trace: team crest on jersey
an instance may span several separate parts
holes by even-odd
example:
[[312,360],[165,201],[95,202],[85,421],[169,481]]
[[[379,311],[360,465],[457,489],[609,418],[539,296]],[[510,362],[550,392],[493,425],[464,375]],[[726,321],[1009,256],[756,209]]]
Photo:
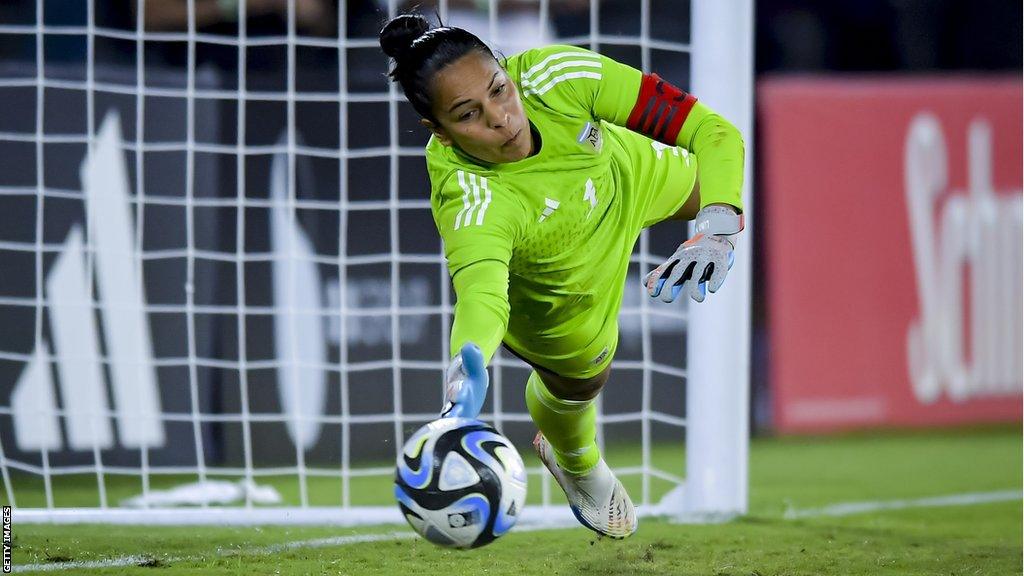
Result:
[[602,150],[603,140],[601,130],[597,124],[591,122],[587,122],[577,137],[577,142],[582,145],[593,150],[593,152],[598,153]]

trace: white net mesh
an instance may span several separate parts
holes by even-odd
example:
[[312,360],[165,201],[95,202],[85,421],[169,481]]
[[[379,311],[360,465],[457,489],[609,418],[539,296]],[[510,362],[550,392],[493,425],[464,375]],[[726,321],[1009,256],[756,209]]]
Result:
[[[344,521],[318,507],[391,510],[390,489],[396,447],[439,409],[453,297],[430,212],[422,148],[428,136],[396,87],[385,82],[386,63],[375,38],[382,21],[402,8],[394,2],[289,2],[284,11],[250,13],[245,2],[126,2],[94,0],[64,9],[41,0],[16,2],[0,10],[0,95],[9,110],[0,116],[0,323],[0,457],[5,500],[20,509],[96,508],[99,520],[116,518],[118,508],[190,504],[203,508],[233,504],[241,517],[267,503],[302,508],[313,521]],[[649,507],[683,481],[685,306],[647,308],[637,281],[686,235],[682,225],[644,233],[634,256],[620,322],[621,335],[615,370],[600,403],[599,438],[635,500]],[[492,2],[436,6],[444,21],[467,27],[507,54],[548,42],[578,43],[687,86],[689,74],[689,5],[673,1]],[[527,454],[534,430],[522,394],[528,370],[520,361],[499,351],[493,362],[492,385],[483,415]],[[558,504],[562,500],[538,462],[529,458],[531,504]]]

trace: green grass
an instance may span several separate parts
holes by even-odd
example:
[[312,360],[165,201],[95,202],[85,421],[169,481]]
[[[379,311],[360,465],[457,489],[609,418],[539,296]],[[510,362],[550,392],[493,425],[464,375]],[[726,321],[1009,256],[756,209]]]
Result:
[[[513,532],[488,547],[472,551],[450,551],[413,539],[271,552],[272,547],[283,543],[344,535],[394,531],[396,527],[357,530],[320,527],[213,528],[15,525],[14,565],[100,560],[131,555],[141,556],[140,566],[82,570],[75,573],[106,574],[410,574],[621,575],[848,575],[989,575],[1022,574],[1022,504],[1018,501],[954,507],[916,508],[845,516],[786,520],[786,509],[809,509],[839,502],[912,498],[1021,488],[1022,445],[1019,427],[963,430],[871,433],[839,437],[759,439],[752,442],[750,460],[750,515],[721,525],[679,525],[645,518],[636,536],[622,542],[598,539],[585,529]],[[680,473],[682,455],[677,448],[657,448],[651,455],[660,466]],[[389,485],[380,479],[367,479],[367,503],[388,502]],[[635,452],[612,449],[609,456],[619,466],[637,458]],[[326,487],[336,498],[337,481],[312,486],[311,493]],[[652,486],[655,495],[668,486]],[[80,496],[94,498],[84,487]]]

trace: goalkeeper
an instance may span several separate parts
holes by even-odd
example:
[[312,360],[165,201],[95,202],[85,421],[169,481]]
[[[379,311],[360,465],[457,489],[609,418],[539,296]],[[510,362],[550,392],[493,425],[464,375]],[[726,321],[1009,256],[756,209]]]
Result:
[[381,48],[395,61],[391,74],[432,134],[426,149],[432,208],[457,296],[443,416],[477,417],[487,389],[487,364],[500,343],[534,368],[526,384],[527,408],[540,431],[533,445],[565,493],[578,521],[600,534],[622,539],[637,530],[636,514],[630,498],[603,459],[596,443],[596,397],[607,382],[618,339],[617,318],[632,249],[642,229],[664,220],[696,220],[696,234],[643,280],[648,296],[670,302],[683,292],[699,302],[721,286],[732,263],[734,238],[742,229],[743,142],[737,129],[693,97],[652,74],[646,74],[594,52],[568,45],[529,50],[500,62],[475,35],[458,28],[432,27],[420,14],[404,14],[389,21],[380,33]]

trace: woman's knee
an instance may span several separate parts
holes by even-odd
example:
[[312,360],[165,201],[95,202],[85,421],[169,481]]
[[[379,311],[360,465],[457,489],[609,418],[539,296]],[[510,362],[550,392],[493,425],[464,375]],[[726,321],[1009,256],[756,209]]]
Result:
[[537,371],[548,390],[557,398],[565,400],[586,401],[596,398],[609,378],[611,367],[609,364],[601,373],[586,379],[576,379],[563,377],[543,369],[538,369]]

